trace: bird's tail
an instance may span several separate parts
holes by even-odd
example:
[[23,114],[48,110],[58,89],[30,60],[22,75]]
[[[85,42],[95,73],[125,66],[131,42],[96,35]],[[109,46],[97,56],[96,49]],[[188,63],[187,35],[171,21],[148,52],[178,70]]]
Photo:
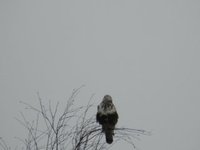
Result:
[[110,144],[113,142],[114,128],[113,126],[109,126],[109,125],[104,128],[104,129],[106,140],[107,143]]
[[105,133],[106,138],[106,142],[109,144],[111,144],[113,141],[113,131],[111,130],[107,130]]

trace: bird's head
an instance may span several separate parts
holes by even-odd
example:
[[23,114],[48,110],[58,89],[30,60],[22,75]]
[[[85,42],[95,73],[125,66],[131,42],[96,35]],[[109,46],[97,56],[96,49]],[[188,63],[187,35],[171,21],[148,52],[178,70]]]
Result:
[[103,99],[104,102],[108,102],[112,103],[112,97],[109,95],[105,95]]

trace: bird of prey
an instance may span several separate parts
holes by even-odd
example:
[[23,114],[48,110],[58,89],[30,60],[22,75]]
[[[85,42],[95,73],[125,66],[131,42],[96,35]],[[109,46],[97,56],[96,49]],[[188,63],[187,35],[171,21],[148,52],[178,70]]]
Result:
[[118,120],[118,114],[114,105],[112,101],[112,97],[109,95],[105,95],[101,103],[99,104],[97,108],[96,120],[101,126],[102,124],[102,131],[105,133],[106,141],[109,145],[110,144],[113,142],[113,138],[115,126],[117,124]]

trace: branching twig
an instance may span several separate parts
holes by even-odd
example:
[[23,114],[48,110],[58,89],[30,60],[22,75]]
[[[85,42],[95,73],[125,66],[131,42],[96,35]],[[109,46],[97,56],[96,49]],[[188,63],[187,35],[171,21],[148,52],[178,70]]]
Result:
[[[58,102],[53,110],[52,105],[50,102],[47,108],[45,107],[39,94],[37,93],[39,104],[39,108],[34,107],[29,104],[22,102],[26,107],[33,111],[37,113],[36,121],[30,121],[26,119],[23,113],[21,113],[22,119],[17,119],[20,124],[28,131],[28,135],[26,139],[17,138],[24,144],[25,150],[63,150],[67,149],[76,150],[99,150],[108,149],[114,144],[119,141],[122,140],[133,146],[135,148],[134,140],[139,139],[139,135],[150,135],[150,133],[143,130],[134,129],[128,128],[116,128],[115,130],[114,141],[112,145],[107,145],[105,141],[104,134],[100,126],[96,122],[95,116],[97,112],[92,112],[93,116],[89,116],[91,108],[95,105],[91,103],[93,96],[90,99],[87,105],[79,107],[74,107],[74,102],[79,92],[82,87],[73,90],[72,94],[68,100],[63,112],[59,116],[59,104]],[[1,137],[0,140],[0,147],[4,150],[9,150],[9,148],[5,142]]]

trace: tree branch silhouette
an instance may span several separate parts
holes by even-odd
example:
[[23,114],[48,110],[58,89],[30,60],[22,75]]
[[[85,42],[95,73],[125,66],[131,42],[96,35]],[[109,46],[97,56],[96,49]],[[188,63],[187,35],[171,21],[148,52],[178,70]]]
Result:
[[[36,115],[36,119],[32,121],[28,121],[23,113],[20,113],[22,119],[15,118],[28,132],[27,136],[24,140],[20,138],[16,138],[21,141],[24,146],[24,150],[64,150],[68,149],[75,150],[98,150],[109,149],[113,145],[119,141],[124,141],[131,145],[132,145],[133,149],[136,148],[134,141],[141,135],[150,135],[150,133],[144,130],[133,129],[129,128],[116,128],[115,131],[114,140],[113,144],[109,145],[105,142],[105,138],[101,126],[97,123],[95,118],[96,112],[93,112],[91,117],[89,112],[94,105],[91,102],[93,95],[90,99],[87,105],[79,107],[75,107],[74,102],[81,88],[79,88],[74,90],[69,98],[65,107],[61,114],[58,113],[59,108],[59,104],[58,102],[53,110],[51,102],[48,103],[50,104],[46,107],[43,103],[42,99],[38,92],[37,95],[39,103],[39,108],[33,106],[24,102],[21,102],[29,109],[33,111]],[[0,138],[0,147],[4,150],[9,150],[9,148],[3,139],[4,138]]]

